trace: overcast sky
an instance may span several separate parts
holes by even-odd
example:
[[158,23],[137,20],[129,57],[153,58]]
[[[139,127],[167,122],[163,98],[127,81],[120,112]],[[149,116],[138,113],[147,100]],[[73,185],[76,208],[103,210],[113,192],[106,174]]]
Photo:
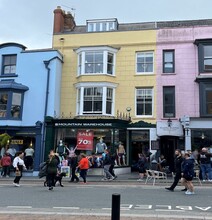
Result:
[[212,19],[212,0],[106,0],[108,1],[102,0],[0,0],[0,19],[1,23],[0,34],[0,44],[2,43],[13,42],[23,44],[29,49],[34,49],[51,48],[52,44],[53,16],[54,16],[53,11],[59,6],[61,6],[63,10],[72,12],[75,17],[76,25],[85,25],[87,19],[110,18],[117,18],[119,23],[129,23],[151,21],[168,21],[179,20]]

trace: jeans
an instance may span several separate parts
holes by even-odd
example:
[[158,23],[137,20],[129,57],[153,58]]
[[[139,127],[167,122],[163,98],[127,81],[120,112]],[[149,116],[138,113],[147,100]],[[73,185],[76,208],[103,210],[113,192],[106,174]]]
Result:
[[104,165],[104,169],[105,177],[108,178],[112,179],[114,177],[112,175],[109,171],[110,165]]
[[206,173],[207,173],[209,181],[210,180],[212,180],[212,171],[211,164],[200,164],[200,166],[202,174],[202,179],[205,180],[206,180]]
[[84,183],[86,183],[87,169],[81,169],[80,171],[80,175],[82,178]]

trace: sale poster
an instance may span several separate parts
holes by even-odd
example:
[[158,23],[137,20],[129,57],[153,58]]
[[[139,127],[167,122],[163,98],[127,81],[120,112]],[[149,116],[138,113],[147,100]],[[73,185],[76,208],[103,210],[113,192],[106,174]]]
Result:
[[92,152],[93,148],[93,131],[87,130],[79,130],[77,134],[77,150],[91,150]]

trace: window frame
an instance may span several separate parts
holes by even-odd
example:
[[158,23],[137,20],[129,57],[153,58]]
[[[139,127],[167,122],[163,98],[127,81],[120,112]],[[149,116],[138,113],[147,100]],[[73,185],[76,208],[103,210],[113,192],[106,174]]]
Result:
[[[175,95],[175,86],[163,86],[163,117],[166,118],[175,118],[176,114],[176,110]],[[165,103],[166,95],[170,95],[171,93],[172,97],[172,102],[170,105],[169,103],[167,104]],[[166,113],[166,109],[167,105],[168,107],[171,106],[173,111],[172,113]],[[169,114],[171,115],[166,115]],[[168,91],[165,91],[166,90]]]
[[[151,51],[140,51],[136,52],[136,74],[144,75],[145,74],[154,74],[154,50],[149,50]],[[143,55],[149,54],[147,53],[152,53],[152,60],[151,64],[152,66],[152,70],[151,72],[147,71],[141,72],[143,71],[138,71],[139,67],[138,69],[139,62],[138,61],[139,55],[145,54]],[[149,64],[145,62],[143,65]],[[147,57],[148,56],[145,56],[145,60]],[[142,65],[141,61],[140,64],[141,65]]]
[[[77,106],[76,110],[77,116],[95,115],[99,115],[114,116],[115,97],[115,89],[117,85],[110,83],[80,83],[76,85],[77,93]],[[85,112],[84,109],[84,97],[85,99],[84,93],[85,89],[89,89],[87,88],[102,88],[102,107],[101,111],[96,111]],[[109,98],[108,90],[113,93],[111,97],[111,93]],[[108,109],[108,106],[110,106],[110,109]],[[108,112],[110,111],[111,113]]]
[[[104,75],[115,76],[115,70],[116,64],[115,66],[116,60],[116,54],[118,50],[118,49],[105,46],[107,47],[83,47],[76,50],[76,52],[78,56],[77,74],[78,76],[85,75]],[[86,57],[89,53],[94,55],[100,53],[98,54],[102,53],[103,58],[101,64],[103,65],[102,70],[102,72],[86,72]],[[112,64],[110,61],[110,64],[108,61],[109,55],[112,55]],[[108,66],[109,68],[109,63],[113,70],[110,73],[108,68]],[[99,64],[97,63],[93,63],[93,65]]]
[[[23,106],[24,92],[19,90],[18,90],[0,89],[0,96],[1,98],[1,94],[8,94],[8,100],[6,106],[6,112],[5,110],[6,115],[5,117],[1,117],[1,115],[4,115],[4,113],[0,111],[0,120],[21,120],[22,118]],[[17,107],[19,107],[18,105],[14,105],[13,107],[13,101],[14,95],[15,93],[20,94],[21,98],[20,96],[20,108]],[[12,116],[12,114],[14,114],[17,116]]]
[[203,81],[199,83],[200,93],[200,100],[199,98],[200,106],[200,116],[203,117],[211,117],[212,115],[212,114],[207,113],[207,102],[208,104],[206,94],[207,91],[211,91],[212,93],[212,81],[207,82],[209,81],[203,80],[205,81]]
[[[6,55],[2,55],[2,67],[1,76],[7,76],[5,77],[11,76],[15,76],[17,73],[17,54],[4,54]],[[11,70],[10,71],[9,73],[5,73],[5,67],[9,66],[10,68],[10,70],[13,65],[15,68],[15,72],[11,72]],[[7,59],[9,56],[10,60],[9,64],[5,64],[6,57]],[[15,63],[12,62],[11,59],[13,56],[15,59]]]
[[[135,94],[135,113],[136,117],[145,117],[145,118],[149,117],[153,117],[154,105],[154,88],[150,87],[138,87],[137,89],[136,87]],[[148,90],[150,91],[151,89],[151,114],[138,114],[138,96],[137,91],[139,90],[143,90],[145,91],[145,95]],[[146,111],[147,107],[145,106],[149,103],[144,103],[145,107],[144,108],[146,113]],[[141,103],[142,105],[144,104],[142,103]]]
[[[163,50],[163,73],[175,73],[175,50],[174,49],[171,49],[167,50]],[[165,59],[165,54],[167,53],[171,53],[172,55],[172,62],[166,62]],[[168,63],[172,64],[172,66],[171,71],[166,70],[166,69],[165,65]]]

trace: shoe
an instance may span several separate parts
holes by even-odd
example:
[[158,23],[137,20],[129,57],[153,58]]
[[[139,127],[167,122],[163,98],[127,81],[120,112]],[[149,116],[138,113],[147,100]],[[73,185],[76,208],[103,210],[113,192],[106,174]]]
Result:
[[19,187],[21,186],[17,183],[13,183],[13,184],[15,187]]
[[49,190],[53,190],[53,187],[49,187]]
[[185,193],[187,195],[192,195],[196,193],[192,192],[191,192],[187,190]]
[[118,176],[114,176],[114,179],[118,178],[116,177]]
[[102,178],[102,181],[108,180],[108,178]]
[[9,178],[9,175],[6,175],[7,178]]
[[206,180],[201,180],[204,182],[206,182]]
[[185,188],[180,191],[187,191],[187,188]]
[[212,182],[212,180],[210,179],[207,181]]
[[139,178],[141,179],[136,180],[139,181],[143,181],[143,179]]
[[174,190],[170,188],[165,188],[165,189],[173,192]]

